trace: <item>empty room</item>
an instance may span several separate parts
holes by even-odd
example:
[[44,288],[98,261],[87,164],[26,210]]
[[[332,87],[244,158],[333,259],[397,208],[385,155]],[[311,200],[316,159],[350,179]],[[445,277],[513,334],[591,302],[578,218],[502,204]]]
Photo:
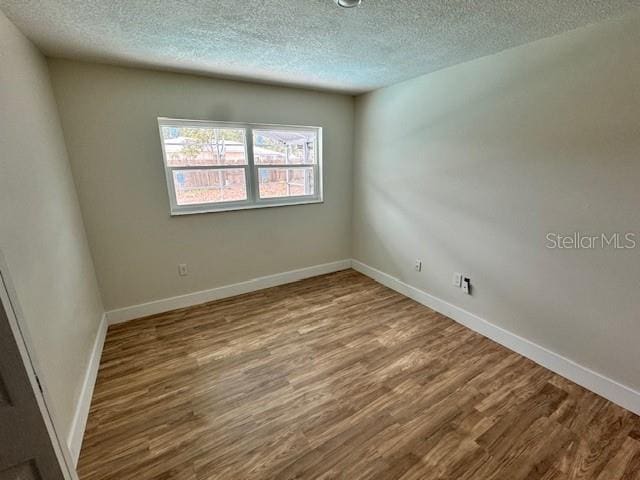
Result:
[[0,480],[423,480],[640,480],[640,0],[287,0],[0,0]]

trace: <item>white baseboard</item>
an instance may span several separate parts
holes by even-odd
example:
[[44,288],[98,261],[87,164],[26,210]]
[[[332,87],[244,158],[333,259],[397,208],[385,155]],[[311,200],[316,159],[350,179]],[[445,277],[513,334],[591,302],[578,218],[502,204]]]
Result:
[[108,327],[106,315],[104,313],[99,326],[96,335],[82,386],[80,397],[78,401],[67,443],[74,465],[77,466],[92,398],[93,392],[97,377],[99,366]]
[[134,319],[200,304],[281,285],[316,276],[347,269],[351,267],[351,259],[347,259],[261,277],[238,283],[211,289],[154,301],[110,311],[106,313],[109,325],[125,322]]
[[106,312],[98,329],[68,441],[73,461],[77,464],[99,365],[108,325],[125,322],[137,318],[186,307],[289,283],[316,276],[347,269],[351,267],[384,285],[452,319],[478,333],[528,358],[546,368],[635,413],[640,415],[640,393],[607,377],[487,321],[474,314],[403,282],[396,278],[356,260],[348,259],[257,278],[251,280],[217,288],[169,298]]
[[407,284],[396,278],[356,260],[352,260],[352,268],[380,283],[450,318],[472,330],[530,359],[540,365],[564,377],[634,413],[640,415],[640,393],[605,376],[504,329],[493,324],[488,321],[417,288]]
[[316,276],[347,269],[351,267],[351,259],[338,261],[262,277],[239,283],[133,306],[107,312],[104,314],[98,329],[83,382],[82,388],[67,443],[74,465],[78,462],[95,384],[99,368],[101,356],[109,325],[125,322],[137,318],[195,305],[289,283]]

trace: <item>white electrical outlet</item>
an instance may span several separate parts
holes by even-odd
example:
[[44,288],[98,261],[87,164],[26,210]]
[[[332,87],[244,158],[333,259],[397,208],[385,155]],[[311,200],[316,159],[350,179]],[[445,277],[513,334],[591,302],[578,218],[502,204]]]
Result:
[[188,274],[188,269],[187,264],[179,264],[178,269],[180,277],[181,276],[187,276]]
[[415,263],[414,267],[417,272],[421,272],[422,268],[422,261],[418,259],[418,260],[415,261]]
[[463,277],[462,280],[462,288],[463,292],[469,295],[471,295],[471,283],[470,278],[466,277]]
[[453,286],[460,288],[462,285],[462,274],[457,272],[453,274],[453,278],[452,282]]

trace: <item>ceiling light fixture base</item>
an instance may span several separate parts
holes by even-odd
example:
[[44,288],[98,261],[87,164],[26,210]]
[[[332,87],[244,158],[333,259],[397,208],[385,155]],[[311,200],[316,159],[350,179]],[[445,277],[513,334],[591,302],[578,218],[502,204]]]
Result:
[[344,8],[351,8],[359,6],[362,2],[362,0],[334,0],[337,5]]

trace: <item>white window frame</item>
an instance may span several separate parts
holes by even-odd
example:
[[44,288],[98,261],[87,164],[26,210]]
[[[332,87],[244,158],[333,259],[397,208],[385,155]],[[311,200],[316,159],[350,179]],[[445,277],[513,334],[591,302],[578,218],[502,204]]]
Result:
[[[323,203],[323,171],[322,164],[323,154],[322,128],[309,126],[231,122],[180,119],[165,117],[158,117],[158,124],[163,161],[170,204],[170,212],[172,216],[182,215],[285,206]],[[245,133],[245,149],[247,160],[247,165],[183,166],[177,166],[173,167],[168,165],[163,135],[162,131],[163,127],[189,127],[230,128],[243,129]],[[239,201],[219,202],[185,205],[178,205],[177,201],[173,175],[173,170],[218,170],[221,169],[245,169],[247,199]],[[256,164],[253,153],[254,135],[254,130],[315,131],[317,140],[317,144],[314,150],[315,160],[314,164]],[[259,199],[258,168],[301,168],[313,167],[314,183],[314,195],[308,195]]]

